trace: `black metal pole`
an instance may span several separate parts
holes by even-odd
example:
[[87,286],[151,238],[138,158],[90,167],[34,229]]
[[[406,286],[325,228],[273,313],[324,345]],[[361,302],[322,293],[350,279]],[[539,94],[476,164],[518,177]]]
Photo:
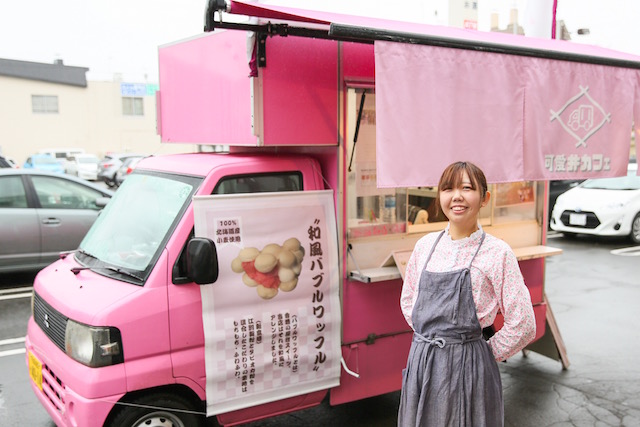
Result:
[[517,46],[489,43],[476,40],[469,40],[449,38],[425,34],[410,33],[349,25],[332,23],[328,35],[336,37],[354,39],[364,42],[386,41],[435,46],[496,53],[532,57],[536,57],[557,60],[586,63],[635,69],[640,69],[640,61],[636,61],[607,57],[601,57],[574,53],[532,48],[523,46]]

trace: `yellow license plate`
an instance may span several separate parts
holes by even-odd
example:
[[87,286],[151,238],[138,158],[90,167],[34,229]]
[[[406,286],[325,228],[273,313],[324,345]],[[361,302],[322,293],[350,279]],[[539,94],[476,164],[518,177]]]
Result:
[[28,355],[29,375],[33,382],[37,385],[40,390],[42,390],[42,362],[40,362],[36,356],[29,351]]

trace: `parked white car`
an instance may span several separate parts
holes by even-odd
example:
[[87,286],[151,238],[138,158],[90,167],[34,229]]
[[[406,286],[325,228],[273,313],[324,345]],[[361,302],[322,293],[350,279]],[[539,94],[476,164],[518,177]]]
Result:
[[98,177],[98,165],[100,161],[98,157],[92,154],[78,154],[67,157],[65,164],[65,171],[67,174],[74,175],[87,180],[96,181]]
[[579,234],[586,234],[604,236],[628,236],[634,244],[640,244],[640,178],[637,174],[637,164],[630,164],[627,176],[611,178],[591,179],[585,181],[576,187],[569,190],[559,196],[554,207],[550,225],[551,229],[561,232],[568,236]]
[[85,153],[85,150],[81,148],[49,148],[45,149],[38,150],[40,154],[48,154],[56,159],[60,164],[64,166],[66,160],[71,156]]

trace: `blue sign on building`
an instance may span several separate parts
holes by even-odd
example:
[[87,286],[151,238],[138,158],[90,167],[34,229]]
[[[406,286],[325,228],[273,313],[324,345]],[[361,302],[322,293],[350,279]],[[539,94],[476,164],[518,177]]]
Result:
[[142,83],[121,83],[121,96],[140,97],[147,95],[147,85]]

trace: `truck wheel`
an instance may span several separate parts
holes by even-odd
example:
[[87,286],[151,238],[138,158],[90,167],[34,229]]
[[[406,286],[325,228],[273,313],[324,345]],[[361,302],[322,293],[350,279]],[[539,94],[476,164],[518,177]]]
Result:
[[202,426],[204,422],[204,415],[199,415],[193,412],[199,411],[186,399],[179,396],[166,393],[158,393],[137,398],[125,405],[120,405],[121,407],[108,425],[112,427],[144,427],[148,426],[165,427],[181,427]]
[[631,230],[630,237],[631,241],[635,244],[640,244],[640,212],[635,215],[635,216],[631,224]]

